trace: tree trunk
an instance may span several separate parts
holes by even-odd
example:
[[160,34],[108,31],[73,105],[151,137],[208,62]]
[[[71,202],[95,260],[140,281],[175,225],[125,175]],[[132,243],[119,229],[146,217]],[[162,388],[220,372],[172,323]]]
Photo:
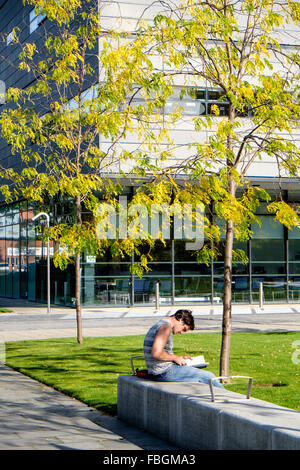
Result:
[[225,252],[224,269],[224,288],[223,309],[222,332],[222,337],[220,361],[220,376],[229,376],[229,369],[230,347],[232,324],[232,259],[233,237],[233,223],[228,220],[226,230]]
[[76,253],[75,274],[75,288],[76,310],[77,332],[77,340],[79,344],[82,344],[83,340],[82,335],[82,326],[81,311],[80,290],[80,265],[81,257],[79,252],[77,255]]
[[[76,310],[77,332],[77,340],[80,345],[83,341],[82,333],[82,329],[81,306],[81,297],[80,293],[81,285],[80,287],[81,280],[80,271],[81,255],[80,250],[76,253],[75,270],[75,290]],[[80,198],[78,195],[76,198],[76,207],[77,223],[81,225],[81,203]]]
[[[229,219],[226,224],[225,252],[224,257],[224,286],[223,309],[222,332],[222,338],[220,358],[220,366],[219,370],[220,376],[229,376],[230,345],[231,341],[232,321],[232,253],[233,249],[234,227],[233,221]],[[227,168],[228,186],[230,196],[235,197],[236,191],[236,184],[233,179],[231,173],[233,166],[232,161],[227,157]],[[234,106],[230,102],[229,109],[228,120],[231,125],[234,122],[235,114]],[[233,139],[230,132],[227,137],[227,149],[231,154],[233,151]],[[229,70],[232,71],[231,50],[229,45],[226,46],[228,56]],[[227,2],[225,2],[225,13],[227,6]],[[224,380],[225,383],[228,380]]]
[[[222,338],[220,360],[220,368],[219,370],[220,376],[229,376],[229,369],[230,349],[232,325],[232,257],[234,233],[234,225],[232,221],[228,219],[226,226],[225,250],[224,261],[224,286],[223,309],[222,332]],[[235,186],[234,182],[230,181],[229,186],[231,195],[235,197]]]

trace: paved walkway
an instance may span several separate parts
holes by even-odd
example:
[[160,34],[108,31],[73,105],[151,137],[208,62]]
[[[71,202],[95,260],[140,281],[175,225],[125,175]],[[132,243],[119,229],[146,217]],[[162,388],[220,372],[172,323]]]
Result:
[[[85,405],[34,380],[12,370],[0,363],[0,450],[46,450],[69,449],[125,451],[146,450],[177,450],[172,445],[129,426],[115,418],[104,415],[98,411]],[[139,309],[84,309],[83,316],[87,317],[103,315],[103,318],[108,318],[142,316],[160,316],[170,314],[174,308],[165,307],[158,312],[152,307]],[[46,307],[19,301],[10,301],[6,299],[1,299],[0,306],[12,308],[15,314],[21,314],[46,313]],[[70,330],[65,331],[56,330],[30,330],[30,337],[39,338],[70,335]],[[264,313],[300,313],[300,304],[291,306],[269,306],[265,307]],[[114,334],[134,334],[144,332],[147,327],[142,325],[133,327],[129,324],[120,331],[117,327]],[[221,311],[219,305],[212,311],[208,312],[208,308],[193,307],[194,315],[219,315]],[[239,306],[237,311],[240,315],[244,313],[259,313],[256,306]],[[64,313],[68,315],[75,315],[74,310],[54,307],[50,313]],[[25,331],[17,331],[17,338],[0,338],[0,347],[1,341],[16,339],[29,339]],[[288,323],[287,328],[293,330],[300,329],[298,315],[295,315],[295,322]],[[88,335],[104,335],[106,331],[94,329]],[[270,322],[265,325],[261,322],[259,326],[260,330],[270,329]],[[10,336],[15,332],[9,331]],[[244,328],[248,324],[243,323]]]
[[103,415],[98,411],[85,405],[80,402],[54,390],[32,379],[14,371],[2,365],[0,369],[0,450],[130,450],[171,450],[177,448],[156,438],[129,426],[115,418]]
[[[187,308],[192,309],[194,315],[221,315],[223,307],[221,303],[212,305],[208,304],[184,305],[186,306],[176,305],[172,306],[168,305],[161,305],[158,311],[154,305],[136,305],[131,307],[127,306],[91,307],[82,307],[82,313],[91,316],[100,314],[104,318],[117,318],[121,316],[127,318],[139,316],[140,317],[153,316],[174,312],[180,308]],[[296,313],[300,313],[300,302],[296,303],[264,304],[261,309],[258,304],[232,304],[232,310],[233,315],[238,314],[253,314]],[[47,313],[47,308],[45,304],[41,304],[21,299],[0,298],[0,307],[5,307],[13,310],[14,313],[25,314],[36,314]],[[56,305],[51,305],[51,314],[71,314],[75,315],[75,309]]]
[[[2,319],[8,319],[17,316],[19,320],[23,317],[23,322],[11,322],[12,325],[0,330],[0,342],[69,337],[76,337],[77,333],[76,324],[76,313],[74,309],[55,306],[51,306],[51,313],[48,315],[46,306],[19,300],[0,298],[0,306],[9,308],[14,312],[9,314],[0,314]],[[83,337],[132,335],[145,334],[152,323],[162,317],[171,315],[180,307],[176,306],[163,306],[157,311],[154,306],[141,306],[125,307],[94,307],[82,309],[83,331]],[[290,304],[266,305],[262,308],[256,305],[233,305],[232,311],[233,321],[233,331],[280,331],[287,330],[300,331],[300,304]],[[220,332],[222,327],[222,305],[195,305],[185,308],[191,308],[196,320],[196,327],[200,332],[211,331]],[[35,322],[34,317],[42,314],[44,322]],[[25,317],[30,314],[30,321]]]
[[[106,451],[177,450],[174,446],[128,425],[113,417],[107,416],[98,411],[86,405],[9,368],[1,363],[1,359],[6,355],[1,353],[4,343],[0,342],[0,451],[5,450],[99,450]],[[6,299],[1,299],[0,305],[12,308],[15,314],[33,313],[33,306],[35,313],[46,313],[46,307],[28,304],[23,307],[17,302],[1,301]],[[45,333],[60,335],[60,329],[49,331],[33,330],[35,339],[46,337]],[[55,309],[51,313],[74,313],[74,311],[62,309]],[[26,339],[26,331],[18,331],[18,339]]]

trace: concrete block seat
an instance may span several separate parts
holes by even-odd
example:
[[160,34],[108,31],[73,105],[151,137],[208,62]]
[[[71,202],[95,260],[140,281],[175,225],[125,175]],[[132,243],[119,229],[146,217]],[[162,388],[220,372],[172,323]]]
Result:
[[247,399],[247,396],[218,388],[214,389],[214,402],[209,385],[198,383],[192,383],[158,382],[132,375],[118,377],[118,415],[119,419],[155,435],[183,449],[200,450],[214,450],[218,449],[235,450],[300,450],[300,413],[296,411],[254,398]]

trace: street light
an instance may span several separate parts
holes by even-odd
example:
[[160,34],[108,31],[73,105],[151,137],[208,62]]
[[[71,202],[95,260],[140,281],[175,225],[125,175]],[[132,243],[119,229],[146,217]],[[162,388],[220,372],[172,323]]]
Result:
[[[50,313],[50,248],[49,237],[47,237],[47,313]],[[48,214],[44,212],[41,212],[34,217],[33,217],[32,221],[34,221],[38,218],[42,216],[46,217],[48,229],[50,226],[50,219]]]

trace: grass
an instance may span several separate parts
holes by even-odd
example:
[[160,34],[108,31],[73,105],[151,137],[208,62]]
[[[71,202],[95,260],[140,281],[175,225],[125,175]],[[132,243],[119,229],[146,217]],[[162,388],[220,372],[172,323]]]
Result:
[[12,313],[13,311],[9,309],[2,307],[0,307],[0,313]]
[[[82,345],[78,344],[75,338],[14,342],[6,343],[6,364],[11,367],[31,377],[106,413],[112,415],[116,414],[117,404],[117,376],[131,373],[129,357],[142,353],[143,336],[129,336],[125,337],[109,337],[85,338]],[[274,333],[232,333],[230,375],[249,375],[254,377],[252,396],[300,411],[299,395],[300,381],[300,365],[294,364],[292,360],[293,349],[292,344],[295,340],[300,340],[300,332],[278,332]],[[187,333],[189,334],[174,336],[174,351],[179,354],[199,355],[203,353],[210,364],[208,369],[218,375],[218,370],[220,343],[220,333]],[[242,393],[246,392],[246,382],[238,384],[232,384],[225,387]],[[140,363],[136,362],[136,366],[143,365]]]

